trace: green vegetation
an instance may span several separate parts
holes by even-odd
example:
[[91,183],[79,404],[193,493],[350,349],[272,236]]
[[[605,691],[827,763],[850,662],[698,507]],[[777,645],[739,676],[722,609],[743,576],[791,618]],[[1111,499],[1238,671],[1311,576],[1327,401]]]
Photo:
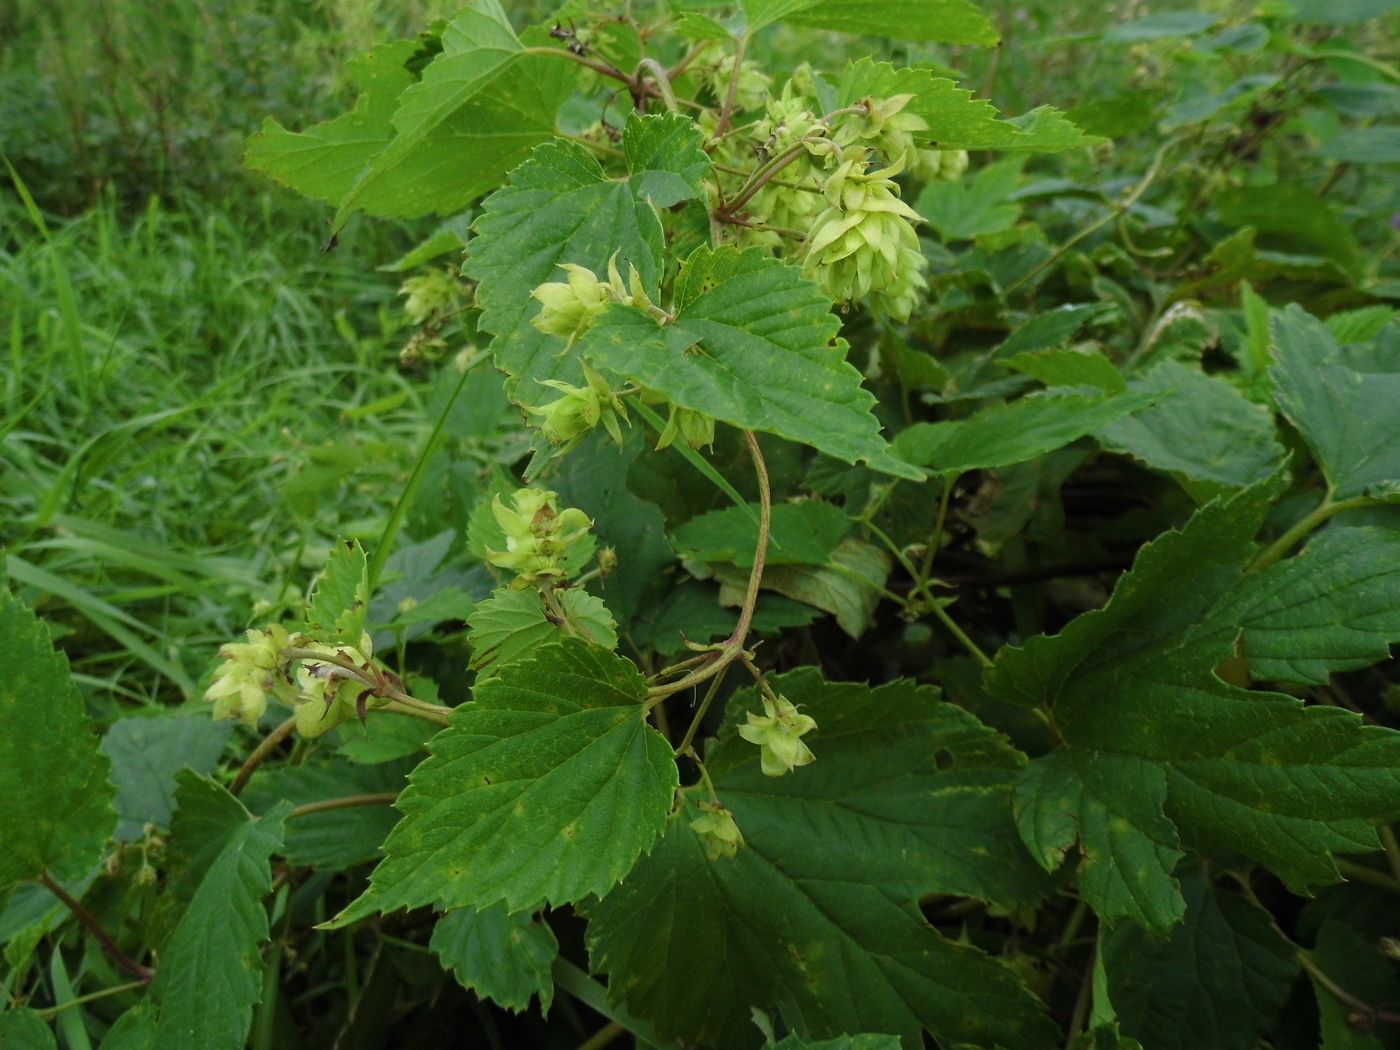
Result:
[[1103,6],[834,0],[525,5],[261,0],[20,3],[1,14],[0,152],[7,164],[0,213],[0,1048],[759,1047],[1385,1048],[1400,1045],[1400,716],[1400,179],[1400,0]]

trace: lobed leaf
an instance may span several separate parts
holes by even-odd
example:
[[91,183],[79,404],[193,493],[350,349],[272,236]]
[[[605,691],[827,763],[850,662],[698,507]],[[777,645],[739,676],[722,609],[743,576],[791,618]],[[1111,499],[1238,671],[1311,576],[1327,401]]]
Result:
[[[499,673],[501,668],[516,662],[545,642],[558,640],[566,635],[565,625],[553,622],[548,616],[539,591],[532,589],[518,590],[503,586],[493,592],[490,598],[478,605],[468,620],[469,628],[468,641],[472,648],[470,667],[482,674]],[[614,649],[617,644],[616,624],[606,606],[599,598],[579,589],[569,589],[556,592],[568,620],[569,631],[605,649]]]
[[532,996],[538,996],[541,1012],[547,1015],[553,999],[554,987],[551,968],[558,953],[558,943],[550,927],[525,912],[509,914],[503,904],[480,910],[465,908],[447,912],[436,922],[429,946],[445,967],[451,969],[460,985],[517,1013],[529,1008]]
[[662,833],[678,779],[670,745],[646,723],[646,683],[629,661],[577,639],[566,639],[478,684],[473,701],[454,709],[450,726],[431,740],[429,757],[418,767],[396,805],[404,815],[384,845],[386,857],[374,871],[369,889],[334,920],[337,927],[377,911],[432,904],[445,908],[485,907],[504,901],[511,912],[572,902],[612,887]]

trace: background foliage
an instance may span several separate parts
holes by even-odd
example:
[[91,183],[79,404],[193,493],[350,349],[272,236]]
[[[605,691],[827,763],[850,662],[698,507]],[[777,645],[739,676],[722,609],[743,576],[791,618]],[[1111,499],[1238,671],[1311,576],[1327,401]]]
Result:
[[[831,301],[755,252],[691,256],[708,232],[690,220],[707,163],[611,101],[621,159],[543,140],[608,118],[605,84],[557,60],[523,58],[499,97],[373,161],[376,180],[355,188],[399,97],[439,49],[472,46],[455,4],[257,3],[18,3],[0,12],[0,148],[11,169],[0,207],[0,530],[7,590],[0,597],[4,1047],[511,1045],[918,1046],[926,1030],[943,1046],[1388,1047],[1400,1041],[1397,696],[1389,644],[1400,636],[1400,324],[1400,13],[1392,2],[946,5],[934,30],[894,5],[748,3],[751,61],[781,84],[803,60],[828,74],[832,105],[908,92],[937,137],[973,150],[962,179],[899,178],[929,264],[929,294],[908,320]],[[758,430],[777,506],[755,633],[762,672],[816,720],[814,765],[769,779],[737,729],[764,709],[742,668],[725,677],[706,722],[706,769],[746,843],[717,861],[688,828],[704,801],[692,790],[669,821],[671,751],[694,714],[689,691],[639,717],[647,676],[731,631],[753,559],[759,493],[739,431],[721,423],[704,474],[635,414],[620,453],[597,431],[542,475],[621,561],[599,587],[569,591],[569,614],[621,657],[569,642],[509,681],[490,676],[554,632],[547,607],[493,597],[491,497],[516,488],[538,443],[507,396],[535,406],[560,359],[521,304],[585,248],[599,273],[621,244],[653,296],[674,286],[687,339],[755,328],[742,303],[684,290],[761,279],[799,329],[842,332],[852,368],[820,355],[849,417],[779,403],[806,381],[777,326],[721,364],[753,374],[724,401],[705,365],[647,373],[645,312],[611,308],[579,351],[682,404]],[[460,708],[426,760],[430,724],[377,714],[243,767],[288,711],[275,703],[256,728],[211,721],[199,703],[220,647],[249,626],[301,618],[311,582],[330,560],[311,618],[334,624],[363,571],[375,589],[359,616],[414,696]],[[507,776],[599,775],[599,748],[617,748],[617,823],[570,823],[570,793],[522,800],[540,844],[577,829],[584,859],[468,876],[428,840],[486,797],[461,788],[484,768],[472,748],[529,720],[534,693],[586,694],[570,733],[501,758]],[[639,38],[586,5],[510,8],[525,39],[563,47],[583,28],[595,53],[636,66]],[[538,189],[582,231],[526,273],[506,237],[555,236]],[[472,178],[419,177],[439,134],[465,137],[480,166]],[[359,109],[326,138],[351,160],[298,170],[306,130]],[[633,215],[633,239],[592,246],[588,217]],[[692,4],[688,26],[700,39],[725,5]],[[674,64],[686,45],[665,31],[646,45]],[[469,224],[504,238],[460,257]],[[477,827],[485,855],[520,830]],[[566,196],[553,181],[593,165]]]

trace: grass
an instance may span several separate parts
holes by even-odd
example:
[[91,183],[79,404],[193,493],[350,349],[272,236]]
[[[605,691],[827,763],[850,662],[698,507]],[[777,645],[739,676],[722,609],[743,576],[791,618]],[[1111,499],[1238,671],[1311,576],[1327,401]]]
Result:
[[428,425],[418,385],[395,370],[395,283],[349,252],[321,256],[319,220],[310,212],[286,217],[266,197],[238,216],[197,200],[168,204],[155,199],[136,217],[124,220],[110,200],[61,225],[46,217],[25,196],[22,192],[0,203],[0,317],[5,319],[0,427],[0,538],[9,578],[60,634],[94,700],[147,702],[190,698],[215,648],[239,631],[255,602],[278,603],[298,590],[336,533],[369,534],[383,519]]

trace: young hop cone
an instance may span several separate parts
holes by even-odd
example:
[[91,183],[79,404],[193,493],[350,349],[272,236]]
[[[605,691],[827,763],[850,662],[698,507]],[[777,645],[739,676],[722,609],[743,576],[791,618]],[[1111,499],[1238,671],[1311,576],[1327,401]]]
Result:
[[570,546],[586,535],[593,522],[578,508],[556,509],[557,494],[551,491],[526,488],[513,493],[509,507],[497,495],[491,509],[506,538],[506,551],[486,551],[490,563],[517,573],[516,587],[528,586],[543,578],[564,577],[562,562]]
[[700,802],[702,814],[690,822],[690,826],[698,835],[708,858],[712,861],[725,857],[733,858],[744,843],[742,835],[730,811],[717,803]]
[[746,724],[739,727],[739,734],[743,739],[760,746],[762,771],[766,776],[777,777],[815,761],[815,755],[799,738],[817,727],[814,719],[799,712],[798,708],[780,694],[775,701],[765,697],[761,698],[765,715],[759,716],[752,712],[748,713]]
[[220,648],[219,654],[225,662],[215,671],[213,682],[204,694],[204,700],[214,704],[213,716],[216,720],[239,719],[254,727],[267,708],[269,693],[289,700],[294,691],[284,677],[282,651],[292,643],[288,631],[274,623],[265,630],[249,629],[246,634],[247,642],[229,643]]

